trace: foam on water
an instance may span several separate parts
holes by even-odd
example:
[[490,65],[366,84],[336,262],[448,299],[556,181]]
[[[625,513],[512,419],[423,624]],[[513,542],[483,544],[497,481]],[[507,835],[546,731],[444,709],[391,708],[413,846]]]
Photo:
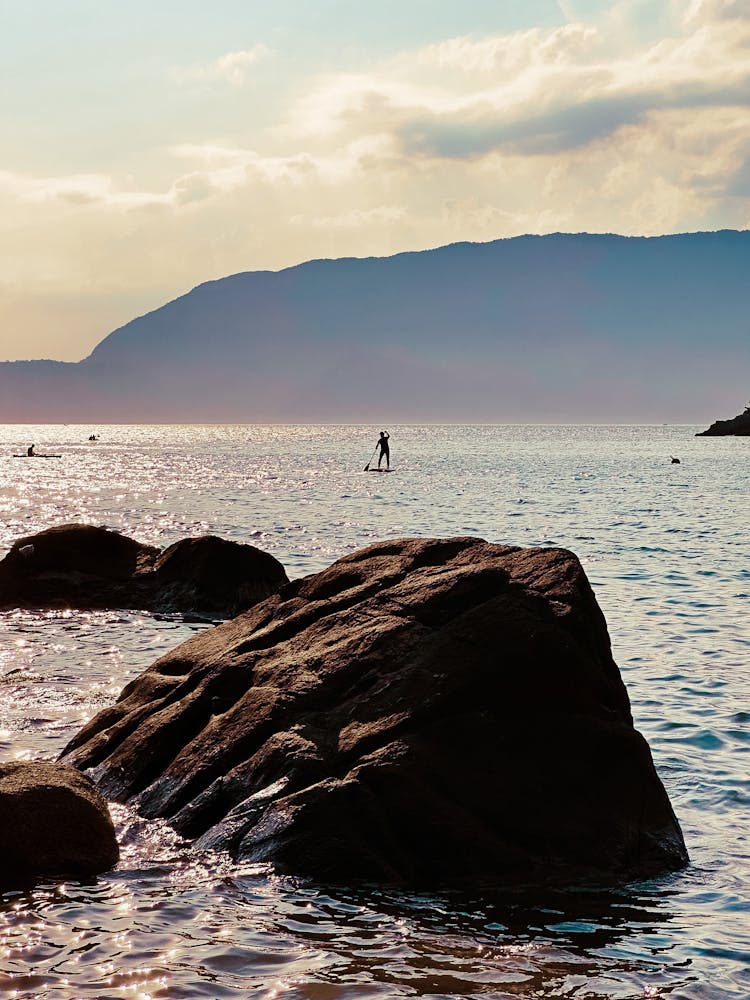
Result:
[[[469,893],[418,894],[312,885],[275,876],[263,868],[237,868],[222,855],[198,855],[165,828],[114,807],[123,853],[119,869],[90,885],[49,885],[0,897],[0,988],[17,997],[282,997],[324,1000],[373,997],[634,997],[743,998],[750,996],[749,858],[747,834],[750,691],[746,501],[750,440],[693,438],[696,427],[415,426],[390,428],[394,476],[362,475],[380,428],[341,426],[96,427],[100,442],[86,443],[91,427],[0,427],[0,555],[19,536],[72,520],[103,524],[157,545],[206,531],[255,544],[279,557],[292,577],[321,569],[339,556],[385,536],[474,534],[506,544],[567,546],[580,556],[604,611],[639,729],[644,733],[682,824],[693,862],[686,872],[613,892],[582,886],[563,892],[505,893],[490,885]],[[126,682],[200,626],[181,619],[126,612],[15,612],[4,613],[0,635],[0,752],[4,758],[54,758],[87,718],[113,700]],[[64,457],[42,463],[9,458],[32,442]]]

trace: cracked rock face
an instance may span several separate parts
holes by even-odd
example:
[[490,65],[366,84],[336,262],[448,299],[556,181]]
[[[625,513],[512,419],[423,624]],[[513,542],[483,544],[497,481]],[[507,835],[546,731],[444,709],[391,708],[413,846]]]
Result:
[[387,541],[341,559],[321,573],[293,582],[243,615],[191,639],[165,656],[125,688],[116,704],[97,715],[67,747],[66,760],[90,771],[105,795],[134,805],[147,817],[166,817],[184,835],[243,859],[271,862],[281,870],[336,880],[359,878],[396,882],[638,877],[680,867],[688,861],[681,833],[644,738],[633,728],[628,697],[611,653],[606,625],[581,566],[573,553],[559,549],[519,549],[468,538]]

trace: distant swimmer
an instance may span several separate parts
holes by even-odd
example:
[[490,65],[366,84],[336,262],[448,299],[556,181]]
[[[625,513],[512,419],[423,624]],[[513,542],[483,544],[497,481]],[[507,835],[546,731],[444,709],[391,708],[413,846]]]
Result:
[[88,437],[88,441],[92,442],[98,440],[98,436],[94,434],[92,434]]
[[378,469],[380,469],[384,457],[386,461],[386,468],[390,469],[390,457],[388,441],[389,439],[389,434],[381,430],[379,439],[376,446],[380,448],[380,454],[378,460]]
[[676,457],[670,455],[671,459],[671,464],[681,464],[680,459]]
[[35,453],[34,449],[36,445],[32,444],[28,447],[27,452],[27,456],[30,457],[35,457]]

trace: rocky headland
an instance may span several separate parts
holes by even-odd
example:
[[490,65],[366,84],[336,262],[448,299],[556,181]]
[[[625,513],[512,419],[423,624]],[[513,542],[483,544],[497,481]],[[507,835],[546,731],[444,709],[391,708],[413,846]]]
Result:
[[740,436],[750,436],[750,405],[742,413],[730,419],[724,420],[717,420],[706,430],[698,433],[696,436],[727,436],[731,435]]
[[162,550],[139,542],[117,532],[93,525],[67,524],[18,539],[0,564],[0,608],[17,607],[127,608],[166,612],[194,613],[223,618],[240,613],[278,589],[289,580],[282,565],[271,555],[251,545],[232,542],[211,535],[184,539]]
[[339,560],[323,572],[290,583],[240,616],[195,636],[162,658],[124,689],[117,703],[99,713],[68,745],[62,759],[90,773],[105,796],[135,806],[145,817],[163,817],[202,848],[223,848],[237,858],[271,863],[279,870],[331,880],[363,879],[413,884],[459,880],[509,882],[591,877],[613,881],[648,876],[685,866],[688,858],[680,829],[644,738],[635,730],[625,688],[611,653],[606,624],[578,559],[563,549],[520,549],[471,538],[395,540],[377,544]]

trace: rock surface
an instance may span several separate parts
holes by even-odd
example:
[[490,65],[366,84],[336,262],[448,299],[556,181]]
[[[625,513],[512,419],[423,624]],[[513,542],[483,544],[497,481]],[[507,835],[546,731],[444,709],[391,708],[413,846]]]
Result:
[[731,435],[742,436],[750,436],[750,406],[744,412],[728,420],[720,420],[716,421],[706,430],[695,435],[697,436],[727,436]]
[[0,607],[25,606],[99,608],[114,607],[211,614],[224,617],[240,612],[279,589],[288,580],[284,569],[274,557],[253,546],[228,541],[212,536],[184,539],[163,550],[140,543],[117,532],[89,525],[71,524],[54,528],[17,540],[0,564]]
[[106,803],[91,781],[74,768],[57,763],[41,762],[0,763],[0,889],[16,888],[42,877],[85,878],[108,870],[118,862],[119,853],[114,828]]
[[324,572],[294,582],[245,614],[188,640],[125,687],[117,703],[94,718],[66,748],[67,760],[91,772],[106,796],[133,804],[147,817],[167,817],[180,833],[244,859],[273,862],[279,869],[330,879],[424,880],[566,878],[585,875],[621,879],[675,869],[688,861],[682,836],[644,738],[633,728],[628,697],[611,653],[605,621],[576,556],[563,549],[516,549],[464,537],[444,540],[395,540],[370,547],[336,562]]

